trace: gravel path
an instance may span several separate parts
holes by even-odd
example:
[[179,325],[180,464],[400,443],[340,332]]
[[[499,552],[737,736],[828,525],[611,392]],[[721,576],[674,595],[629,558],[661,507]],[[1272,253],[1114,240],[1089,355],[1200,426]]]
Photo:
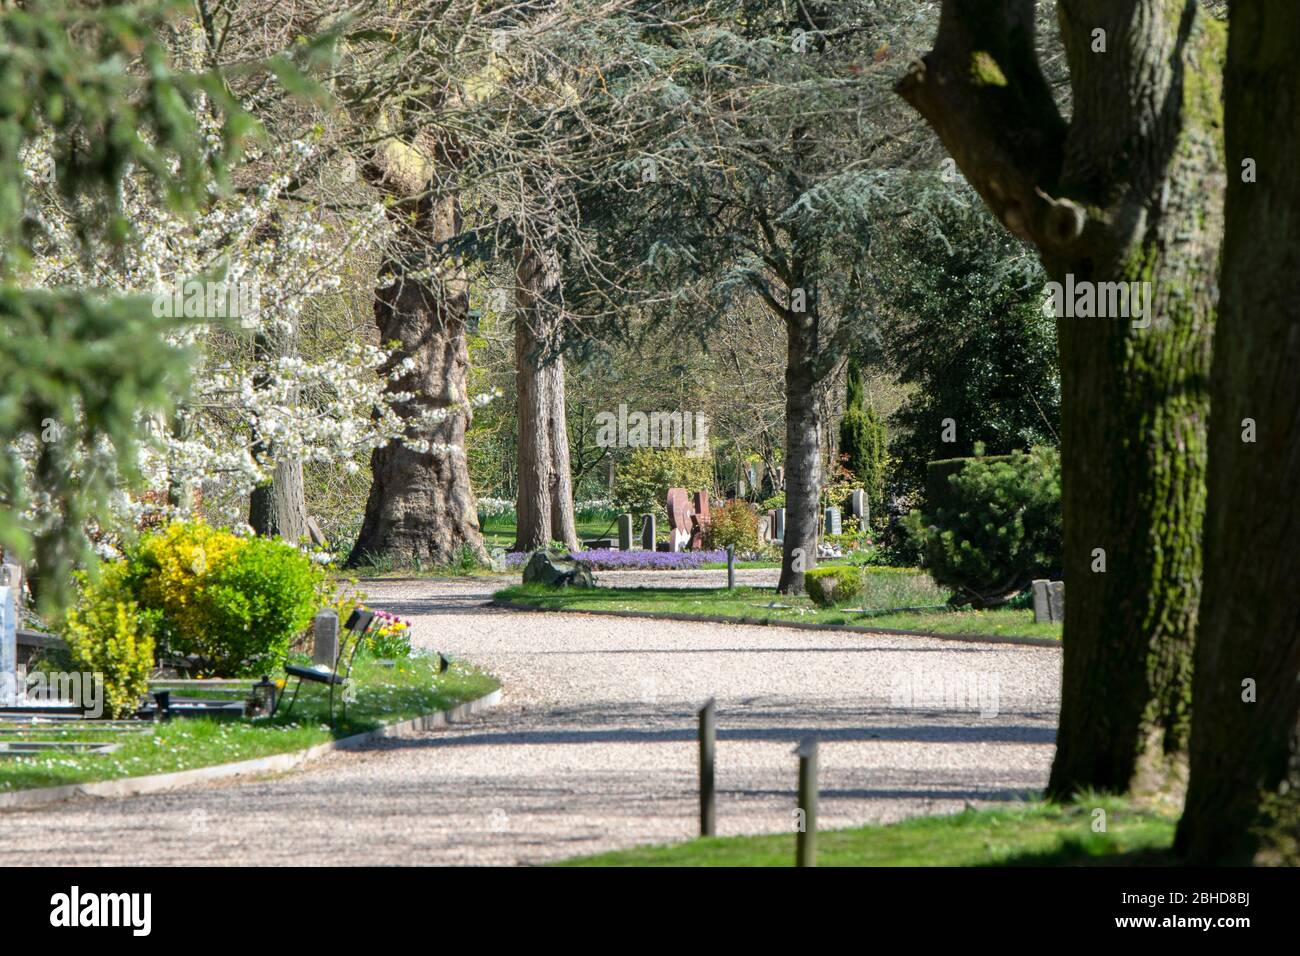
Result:
[[[821,738],[821,826],[840,827],[1015,799],[1045,785],[1054,747],[1060,660],[1058,649],[949,642],[920,638],[505,611],[482,607],[497,582],[386,580],[365,585],[375,604],[414,617],[417,643],[472,660],[499,675],[507,687],[501,708],[469,723],[328,757],[289,775],[124,799],[75,801],[45,810],[0,813],[0,864],[495,864],[534,863],[648,842],[670,842],[692,837],[697,826],[695,707],[712,693],[719,700],[718,825],[721,834],[789,831],[797,760],[790,751],[807,734]],[[645,580],[625,575],[601,577],[610,584]]]

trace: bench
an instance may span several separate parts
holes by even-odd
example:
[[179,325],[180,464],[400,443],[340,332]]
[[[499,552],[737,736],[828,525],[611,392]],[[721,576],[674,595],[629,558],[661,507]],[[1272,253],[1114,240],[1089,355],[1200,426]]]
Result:
[[[286,674],[298,680],[285,716],[291,713],[303,681],[323,684],[329,687],[329,702],[330,724],[334,726],[334,700],[336,687],[346,687],[355,657],[375,618],[374,611],[355,609],[348,618],[333,667],[290,665],[285,666]],[[347,699],[343,696],[342,716],[346,718]],[[271,716],[278,712],[280,700],[278,697]],[[346,655],[346,669],[339,669]]]

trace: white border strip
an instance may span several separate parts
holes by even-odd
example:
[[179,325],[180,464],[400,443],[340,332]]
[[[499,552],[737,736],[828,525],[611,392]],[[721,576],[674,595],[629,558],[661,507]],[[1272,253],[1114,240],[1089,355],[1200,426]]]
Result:
[[440,711],[385,725],[370,731],[319,744],[303,750],[176,772],[14,791],[0,794],[0,811],[37,808],[80,797],[125,797],[175,789],[197,783],[247,775],[285,772],[332,751],[355,749],[378,739],[400,736],[409,732],[431,730],[462,721],[499,705],[503,690],[499,688],[483,696]]

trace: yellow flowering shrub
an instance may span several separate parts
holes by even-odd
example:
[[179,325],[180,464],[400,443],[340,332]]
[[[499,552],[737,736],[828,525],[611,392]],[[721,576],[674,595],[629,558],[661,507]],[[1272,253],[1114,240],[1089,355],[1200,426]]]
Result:
[[127,582],[129,568],[125,560],[103,566],[98,580],[92,581],[83,575],[79,579],[80,591],[77,603],[66,615],[64,634],[74,669],[99,676],[103,680],[105,714],[118,719],[131,715],[148,689],[148,679],[154,663],[154,615],[141,609],[133,598]]
[[161,638],[167,643],[193,644],[201,637],[206,615],[199,599],[204,580],[213,569],[222,566],[244,546],[245,540],[228,531],[215,529],[203,522],[173,522],[160,532],[143,537],[132,555],[132,576],[136,581],[136,590],[143,605],[163,611]]
[[132,587],[142,607],[158,612],[158,641],[165,654],[191,658],[205,675],[228,676],[265,673],[282,663],[295,636],[304,631],[325,598],[325,574],[302,552],[283,541],[241,537],[199,521],[177,522],[142,539],[130,556]]

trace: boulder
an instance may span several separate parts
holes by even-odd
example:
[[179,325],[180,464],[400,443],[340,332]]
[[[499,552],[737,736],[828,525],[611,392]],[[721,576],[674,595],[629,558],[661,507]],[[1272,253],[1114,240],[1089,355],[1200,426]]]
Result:
[[596,587],[595,580],[589,563],[572,559],[562,552],[546,551],[539,550],[531,556],[523,571],[523,584],[537,583],[552,587]]

